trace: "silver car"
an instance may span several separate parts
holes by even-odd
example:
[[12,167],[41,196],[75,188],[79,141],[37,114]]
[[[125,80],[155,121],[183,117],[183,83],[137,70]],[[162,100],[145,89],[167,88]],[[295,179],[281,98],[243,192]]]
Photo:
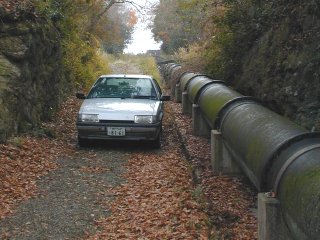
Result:
[[85,146],[88,139],[130,140],[148,140],[156,147],[160,147],[161,141],[163,110],[163,101],[171,100],[169,96],[163,96],[159,85],[151,76],[145,75],[102,75],[93,85],[87,96],[81,93],[77,93],[77,98],[84,99],[79,112],[77,122],[78,140],[79,146]]

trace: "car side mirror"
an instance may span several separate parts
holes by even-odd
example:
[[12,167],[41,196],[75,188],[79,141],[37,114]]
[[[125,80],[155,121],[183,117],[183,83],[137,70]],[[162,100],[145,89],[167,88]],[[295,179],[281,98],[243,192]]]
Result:
[[85,99],[86,97],[84,93],[76,93],[76,97],[79,99]]
[[170,101],[171,97],[169,96],[161,96],[161,99],[159,100],[164,101]]

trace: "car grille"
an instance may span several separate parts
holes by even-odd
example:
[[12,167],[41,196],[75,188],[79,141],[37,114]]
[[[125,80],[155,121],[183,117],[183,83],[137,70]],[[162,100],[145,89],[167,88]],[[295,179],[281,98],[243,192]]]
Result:
[[115,123],[124,124],[129,123],[130,124],[134,123],[134,121],[124,120],[99,120],[100,123]]

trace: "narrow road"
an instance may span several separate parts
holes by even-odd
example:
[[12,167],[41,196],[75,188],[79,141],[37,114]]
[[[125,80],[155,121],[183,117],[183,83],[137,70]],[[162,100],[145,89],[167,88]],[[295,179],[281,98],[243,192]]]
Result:
[[140,142],[136,143],[106,142],[95,142],[87,148],[77,150],[75,138],[73,142],[75,147],[73,154],[66,157],[57,158],[57,168],[37,180],[37,192],[34,197],[20,204],[11,216],[3,219],[0,223],[0,233],[1,239],[134,239],[143,236],[149,239],[166,239],[170,238],[183,239],[205,239],[208,233],[206,216],[202,211],[201,207],[192,197],[193,186],[190,170],[181,150],[172,119],[167,115],[164,125],[164,141],[161,150],[155,150]]
[[47,175],[43,176],[37,182],[38,190],[36,196],[21,204],[12,216],[6,218],[0,222],[0,233],[1,239],[5,238],[12,239],[69,239],[80,238],[86,233],[92,233],[96,231],[94,223],[95,220],[108,216],[109,212],[106,208],[102,207],[101,203],[113,198],[109,195],[107,189],[111,187],[119,184],[123,181],[120,176],[122,170],[122,166],[128,159],[128,153],[122,151],[92,150],[89,149],[80,151],[71,158],[61,158],[57,159],[58,167]]
[[[192,136],[191,121],[187,116],[182,116],[180,105],[170,102],[166,103],[163,127],[164,135],[161,149],[153,149],[143,142],[124,142],[97,141],[85,148],[79,149],[76,143],[75,121],[81,102],[74,97],[70,97],[61,108],[52,122],[43,125],[46,138],[42,133],[26,137],[21,136],[8,145],[0,145],[0,176],[3,176],[0,185],[0,239],[154,239],[256,239],[256,219],[251,212],[255,199],[250,187],[239,178],[216,176],[210,171],[210,147],[209,140]],[[112,67],[114,72],[118,73],[123,70],[123,63],[129,73],[138,73],[138,66],[118,61]]]
[[[152,149],[146,144],[142,142],[130,143],[104,141],[94,142],[86,148],[78,149],[76,142],[75,121],[80,102],[75,99],[70,99],[64,106],[58,122],[50,123],[56,134],[70,151],[67,155],[62,155],[53,160],[57,167],[36,178],[36,190],[30,198],[20,202],[15,206],[12,214],[0,220],[0,239],[135,239],[142,237],[149,239],[166,239],[170,238],[181,239],[205,239],[208,235],[207,219],[200,206],[192,197],[193,185],[190,171],[187,162],[182,153],[174,126],[173,119],[168,116],[168,107],[164,124],[164,140],[161,150]],[[137,66],[118,61],[112,67],[114,72],[119,73],[125,68],[127,73],[138,73]],[[74,129],[67,135],[65,129]]]

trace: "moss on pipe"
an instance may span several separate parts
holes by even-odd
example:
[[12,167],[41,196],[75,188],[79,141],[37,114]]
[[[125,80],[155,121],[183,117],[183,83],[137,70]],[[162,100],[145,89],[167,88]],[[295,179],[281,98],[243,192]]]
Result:
[[241,159],[255,178],[251,179],[258,189],[260,190],[264,189],[268,191],[269,189],[265,189],[266,184],[265,176],[268,171],[269,165],[272,164],[273,157],[277,150],[283,146],[288,140],[296,137],[307,132],[306,130],[285,118],[265,108],[259,104],[252,102],[250,103],[244,103],[233,108],[227,112],[221,126],[221,130],[224,139],[237,155],[238,159]]
[[301,240],[318,239],[320,235],[320,158],[320,149],[319,148],[306,153],[301,156],[291,165],[283,176],[279,189],[279,197],[284,219],[285,219],[294,239]]
[[225,104],[235,98],[243,96],[239,93],[231,89],[224,85],[218,84],[212,84],[212,85],[204,90],[199,99],[199,104],[202,111],[210,123],[211,126],[214,126],[214,124],[217,118],[219,112]]

